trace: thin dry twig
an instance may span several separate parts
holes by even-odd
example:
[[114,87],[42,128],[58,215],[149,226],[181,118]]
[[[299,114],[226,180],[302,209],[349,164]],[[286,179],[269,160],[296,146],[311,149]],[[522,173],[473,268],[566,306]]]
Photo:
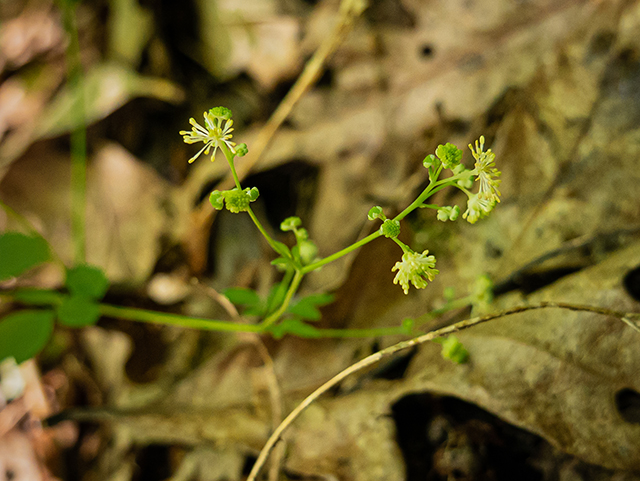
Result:
[[495,314],[467,319],[443,328],[431,331],[415,338],[397,343],[365,358],[347,368],[322,385],[306,398],[289,414],[268,439],[251,471],[247,481],[256,481],[257,477],[266,461],[283,434],[300,414],[323,394],[337,385],[350,375],[378,362],[383,359],[403,350],[419,345],[437,338],[449,335],[492,320],[532,310],[551,308],[567,309],[572,311],[589,312],[620,319],[634,329],[640,332],[638,324],[640,320],[640,314],[624,312],[593,306],[555,302],[543,302],[533,305],[521,306],[505,310]]

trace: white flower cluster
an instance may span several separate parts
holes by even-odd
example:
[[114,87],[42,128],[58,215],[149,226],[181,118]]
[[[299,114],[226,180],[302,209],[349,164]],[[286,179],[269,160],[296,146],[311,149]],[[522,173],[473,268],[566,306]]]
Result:
[[500,201],[499,197],[501,194],[498,188],[500,184],[500,173],[495,167],[495,155],[490,149],[485,152],[484,147],[485,139],[483,135],[475,143],[475,147],[470,144],[469,147],[476,161],[473,172],[479,184],[479,192],[476,194],[470,194],[467,205],[467,208],[462,217],[472,224],[489,214],[495,206]]
[[394,284],[400,284],[403,289],[405,294],[408,294],[410,282],[418,289],[427,287],[427,281],[432,281],[439,272],[435,267],[436,258],[432,255],[428,255],[429,250],[425,250],[421,254],[410,251],[404,253],[402,257],[402,261],[396,263],[391,271],[398,271],[394,279]]

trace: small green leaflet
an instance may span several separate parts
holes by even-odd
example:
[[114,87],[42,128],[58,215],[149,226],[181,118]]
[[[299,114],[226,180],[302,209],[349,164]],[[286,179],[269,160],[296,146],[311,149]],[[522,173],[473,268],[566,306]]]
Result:
[[318,307],[330,304],[334,301],[334,296],[330,294],[317,294],[304,297],[295,302],[290,305],[286,312],[293,314],[303,319],[306,319],[312,321],[317,321],[322,317]]
[[50,310],[23,310],[8,315],[0,319],[0,360],[13,356],[18,364],[37,355],[47,343],[53,331],[55,313]]
[[51,259],[49,248],[45,240],[40,237],[34,236],[30,236],[17,232],[6,232],[0,235],[0,281],[19,276],[34,267]]
[[98,300],[102,299],[106,293],[109,286],[109,282],[102,270],[95,266],[83,264],[67,270],[66,286],[71,294],[91,299]]

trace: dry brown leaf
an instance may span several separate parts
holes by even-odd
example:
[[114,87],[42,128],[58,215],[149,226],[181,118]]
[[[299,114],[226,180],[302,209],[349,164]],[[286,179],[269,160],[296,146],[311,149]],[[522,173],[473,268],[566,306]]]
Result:
[[[590,314],[554,310],[527,313],[494,321],[459,334],[459,338],[470,354],[469,364],[457,365],[441,357],[439,345],[425,346],[412,362],[407,380],[402,383],[401,391],[408,393],[423,390],[453,395],[477,404],[514,424],[544,437],[557,447],[590,462],[614,469],[640,469],[640,425],[625,420],[616,404],[616,396],[624,389],[632,389],[639,393],[638,370],[640,363],[640,335],[620,321]],[[568,277],[531,296],[528,300],[534,303],[542,300],[592,304],[624,311],[637,311],[640,305],[627,294],[622,286],[622,279],[630,269],[640,265],[640,244],[635,244],[605,259],[600,264]],[[522,301],[505,299],[501,307]]]

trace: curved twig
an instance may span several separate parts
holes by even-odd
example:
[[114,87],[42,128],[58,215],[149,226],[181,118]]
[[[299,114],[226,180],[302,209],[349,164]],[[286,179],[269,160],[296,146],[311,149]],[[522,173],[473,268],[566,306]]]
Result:
[[543,302],[533,305],[516,307],[504,310],[499,313],[467,319],[443,328],[432,331],[412,339],[400,342],[371,355],[350,366],[322,385],[300,403],[283,421],[276,429],[267,441],[251,471],[247,481],[255,481],[267,459],[284,432],[304,410],[323,394],[354,373],[402,350],[425,343],[439,337],[445,336],[492,320],[527,311],[546,308],[554,308],[565,309],[574,311],[589,312],[620,319],[635,330],[640,332],[639,322],[640,314],[636,313],[623,312],[594,306],[554,302]]

